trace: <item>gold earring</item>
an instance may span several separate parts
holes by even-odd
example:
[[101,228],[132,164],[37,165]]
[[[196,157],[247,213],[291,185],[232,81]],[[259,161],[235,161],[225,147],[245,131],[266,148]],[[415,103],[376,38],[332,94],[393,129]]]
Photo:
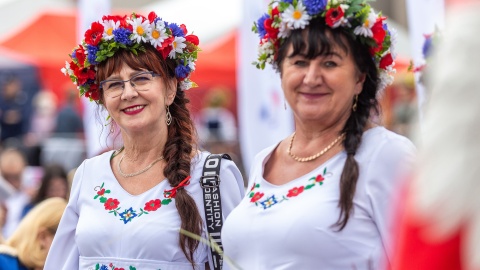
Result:
[[169,106],[167,105],[165,105],[166,109],[166,120],[165,120],[168,127],[171,124],[172,120],[172,116],[169,110]]
[[355,95],[354,102],[352,107],[352,111],[355,112],[356,112],[357,109],[358,95]]

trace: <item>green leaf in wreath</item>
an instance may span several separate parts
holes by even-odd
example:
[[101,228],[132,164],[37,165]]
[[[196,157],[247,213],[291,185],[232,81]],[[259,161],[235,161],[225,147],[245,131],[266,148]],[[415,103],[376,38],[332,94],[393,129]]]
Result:
[[105,203],[107,200],[107,198],[103,197],[101,197],[100,200],[101,203]]

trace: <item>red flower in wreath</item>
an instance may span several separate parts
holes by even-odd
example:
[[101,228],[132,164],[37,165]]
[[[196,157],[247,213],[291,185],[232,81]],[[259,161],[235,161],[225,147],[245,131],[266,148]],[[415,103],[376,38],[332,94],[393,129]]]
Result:
[[104,30],[104,29],[103,25],[98,22],[93,22],[90,29],[85,32],[85,42],[90,45],[95,46],[99,45],[98,44],[101,40]]
[[255,193],[251,199],[251,202],[256,202],[265,195],[263,194],[265,193],[258,192],[256,193]]
[[327,25],[333,28],[335,27],[336,23],[340,21],[344,16],[344,12],[342,8],[340,6],[333,8],[329,9],[326,13],[325,20]]
[[[105,209],[108,210],[113,210],[117,208],[120,202],[116,199],[109,198],[104,204]],[[102,190],[104,190],[103,188]]]
[[91,84],[90,87],[89,91],[85,93],[85,95],[87,98],[91,98],[93,100],[99,100],[100,96],[100,92],[98,90],[98,85],[96,84]]
[[105,190],[103,187],[101,190],[97,192],[97,195],[103,196],[105,194]]
[[287,196],[288,197],[294,197],[298,195],[304,191],[304,186],[300,186],[302,187],[295,187],[289,190]]
[[274,24],[274,19],[270,18],[269,18],[264,21],[264,27],[267,33],[267,34],[265,37],[265,38],[270,39],[277,39],[279,31],[279,29],[272,26],[273,22]]
[[76,49],[75,50],[75,57],[77,60],[79,66],[82,67],[84,66],[84,63],[86,58],[85,49],[81,45]]
[[149,202],[145,203],[145,208],[144,206],[145,211],[155,211],[159,208],[161,207],[161,201],[158,199],[154,199],[156,200],[150,200]]
[[91,68],[83,68],[76,70],[73,71],[75,76],[77,77],[77,85],[84,85],[89,79],[91,80],[95,79],[95,71],[93,68],[93,66],[89,67]]
[[382,69],[386,69],[388,67],[393,63],[393,58],[391,54],[389,53],[383,57],[380,61],[379,67]]

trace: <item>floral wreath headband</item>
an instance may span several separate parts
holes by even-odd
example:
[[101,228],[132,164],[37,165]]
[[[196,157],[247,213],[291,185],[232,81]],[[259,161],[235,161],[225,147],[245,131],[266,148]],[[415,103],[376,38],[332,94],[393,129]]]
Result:
[[272,0],[268,6],[268,11],[253,24],[252,31],[260,35],[260,42],[258,50],[258,57],[257,61],[253,63],[257,68],[261,69],[265,68],[266,63],[274,64],[279,48],[290,34],[292,30],[305,28],[313,18],[321,17],[325,19],[326,25],[333,29],[341,27],[352,33],[354,37],[362,43],[367,45],[378,70],[379,78],[378,91],[381,91],[393,82],[394,62],[396,55],[394,51],[394,45],[396,36],[396,32],[392,29],[388,29],[385,19],[381,14],[377,14],[367,2],[368,0]]
[[100,96],[99,87],[96,83],[96,69],[98,64],[113,56],[120,49],[126,49],[137,55],[139,51],[145,51],[144,44],[150,44],[165,58],[174,59],[176,63],[175,76],[179,80],[181,90],[187,90],[198,85],[189,79],[191,74],[195,69],[195,64],[197,57],[199,40],[197,36],[191,34],[187,36],[187,30],[184,24],[179,25],[164,21],[153,12],[146,17],[134,13],[129,16],[103,16],[102,20],[92,23],[91,28],[85,32],[85,39],[70,53],[71,62],[66,61],[66,66],[60,70],[65,74],[69,76],[73,83],[77,85],[80,94],[94,101],[99,100]]

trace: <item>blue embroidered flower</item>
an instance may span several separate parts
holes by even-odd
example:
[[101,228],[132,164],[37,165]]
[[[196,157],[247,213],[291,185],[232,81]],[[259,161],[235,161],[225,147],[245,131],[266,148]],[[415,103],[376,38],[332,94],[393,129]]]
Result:
[[261,38],[266,35],[266,31],[264,25],[265,20],[271,17],[267,14],[264,14],[263,16],[258,19],[257,24],[258,29],[258,33],[260,37]]
[[304,4],[309,15],[315,15],[325,10],[325,9],[327,2],[326,0],[303,0],[303,4]]
[[265,200],[259,203],[265,208],[263,209],[265,209],[269,208],[274,205],[278,203],[277,198],[276,200],[275,195],[273,195],[269,197]]
[[89,62],[89,63],[94,65],[98,64],[95,59],[96,59],[96,54],[98,50],[98,47],[90,45],[87,45],[87,52],[88,50],[87,58]]
[[118,42],[125,45],[131,45],[132,43],[132,42],[129,38],[129,37],[132,33],[131,31],[125,28],[118,28],[114,30],[113,29],[114,38],[115,42]]
[[121,218],[120,221],[121,219],[124,223],[125,224],[129,222],[138,215],[136,213],[130,206],[130,208],[125,210],[124,212],[119,214]]
[[100,268],[100,270],[109,270],[107,266],[106,265],[102,265]]
[[180,64],[175,68],[175,73],[177,78],[181,78],[182,79],[187,77],[190,71],[190,69],[188,65],[184,65],[184,64],[183,60],[180,60]]
[[172,23],[168,25],[171,30],[173,35],[177,37],[181,36],[182,37],[186,36],[185,35],[182,29],[175,23]]

